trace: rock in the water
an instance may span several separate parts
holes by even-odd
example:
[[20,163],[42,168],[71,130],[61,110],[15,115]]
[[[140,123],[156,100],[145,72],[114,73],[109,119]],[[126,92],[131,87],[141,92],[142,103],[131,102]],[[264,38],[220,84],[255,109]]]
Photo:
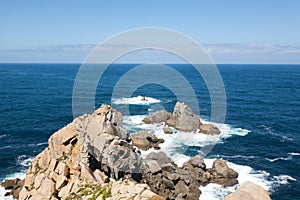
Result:
[[198,129],[201,124],[199,117],[195,114],[193,112],[190,107],[189,107],[184,103],[177,102],[174,108],[174,110],[172,114],[171,119],[167,120],[167,124],[177,129],[177,130],[188,131],[193,131],[197,129]]
[[204,124],[200,125],[200,132],[208,135],[220,134],[220,130],[215,126],[211,124]]
[[17,199],[19,198],[19,194],[24,184],[24,181],[19,179],[20,178],[15,178],[17,179],[8,179],[1,183],[1,186],[5,188],[7,190],[12,190],[6,194],[5,195],[7,196],[12,195],[13,197],[13,198]]
[[165,122],[169,119],[171,118],[171,113],[170,113],[165,110],[162,110],[152,115],[148,116],[143,119],[143,122],[147,124],[154,123],[158,123]]
[[160,149],[159,144],[165,141],[161,138],[157,138],[154,134],[150,133],[148,133],[145,131],[140,131],[135,134],[131,135],[133,136],[131,137],[133,146],[135,146],[143,150],[147,150],[151,148],[152,147],[156,149]]
[[167,134],[172,134],[173,132],[169,127],[165,126],[163,128],[164,133]]
[[210,174],[211,180],[211,182],[217,183],[224,186],[231,186],[237,184],[238,182],[236,178],[238,177],[238,173],[231,168],[229,168],[225,160],[222,160],[218,159],[213,162],[213,165],[211,169],[207,169],[210,171],[211,175]]
[[246,182],[241,186],[233,193],[228,195],[223,199],[226,200],[266,200],[271,200],[271,199],[267,191],[261,187],[251,182]]

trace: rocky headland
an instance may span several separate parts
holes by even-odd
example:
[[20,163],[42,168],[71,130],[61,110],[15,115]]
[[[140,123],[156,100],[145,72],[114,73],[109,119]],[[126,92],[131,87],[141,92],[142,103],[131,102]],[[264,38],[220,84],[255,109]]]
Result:
[[[211,168],[207,168],[203,159],[198,155],[188,160],[181,166],[177,166],[171,158],[161,151],[159,145],[164,142],[164,138],[158,138],[153,134],[142,130],[136,133],[130,134],[122,125],[122,114],[108,105],[103,105],[92,114],[86,114],[76,118],[69,124],[52,135],[48,141],[48,147],[34,158],[26,174],[25,179],[6,180],[0,185],[10,190],[7,194],[21,200],[55,200],[62,199],[67,200],[76,199],[91,200],[114,199],[154,200],[167,199],[183,199],[196,200],[201,196],[200,185],[204,186],[210,183],[217,183],[225,187],[237,184],[238,173],[229,167],[225,160],[215,160]],[[163,110],[147,117],[143,121],[147,123],[164,123],[163,131],[167,134],[172,134],[174,129],[189,132],[199,132],[196,134],[220,134],[220,130],[212,124],[203,124],[186,104],[177,102],[172,114]],[[268,194],[253,185],[247,185],[237,191],[237,195],[231,194],[225,200],[241,198],[248,194],[245,190],[249,189],[262,192],[256,194]],[[153,148],[153,152],[149,153],[144,159],[141,155],[141,150],[148,150]]]

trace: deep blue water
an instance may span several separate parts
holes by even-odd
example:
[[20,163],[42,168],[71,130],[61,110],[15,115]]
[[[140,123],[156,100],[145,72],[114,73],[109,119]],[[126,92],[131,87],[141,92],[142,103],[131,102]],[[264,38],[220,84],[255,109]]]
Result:
[[[293,180],[287,179],[285,184],[280,184],[273,188],[271,196],[274,200],[297,199],[300,195],[300,177],[299,173],[300,159],[299,149],[300,137],[300,65],[218,65],[225,87],[227,99],[227,108],[226,123],[238,127],[252,131],[244,137],[234,136],[227,139],[222,143],[216,145],[214,149],[210,152],[209,157],[214,157],[218,155],[236,164],[249,166],[254,169],[268,172],[273,177],[284,175],[291,176]],[[27,169],[27,159],[35,156],[47,146],[47,140],[52,133],[73,120],[72,107],[72,95],[74,81],[80,64],[0,64],[0,180],[10,174],[22,172]],[[96,107],[104,103],[111,103],[111,94],[116,83],[121,76],[136,65],[119,65],[110,66],[107,70],[100,81],[96,94]],[[190,65],[171,65],[175,69],[187,78],[194,89],[200,105],[201,115],[210,116],[211,107],[209,94],[203,81]],[[141,95],[155,98],[161,100],[161,106],[171,111],[176,102],[176,96],[168,88],[155,84],[150,84],[137,88],[133,96]],[[147,114],[149,106],[135,105],[129,105],[131,115],[140,114]],[[187,154],[193,155],[198,152],[196,147],[189,147]],[[133,85],[135,80],[131,80]],[[272,163],[270,159],[275,159]]]

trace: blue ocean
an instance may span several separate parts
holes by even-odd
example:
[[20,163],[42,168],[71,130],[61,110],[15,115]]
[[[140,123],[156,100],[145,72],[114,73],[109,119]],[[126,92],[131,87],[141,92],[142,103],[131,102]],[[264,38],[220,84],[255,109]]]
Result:
[[[228,64],[224,65],[217,65],[225,86],[227,106],[226,119],[224,124],[220,124],[222,134],[217,143],[205,159],[208,165],[216,158],[226,159],[231,167],[239,172],[239,182],[251,181],[267,189],[273,200],[281,200],[300,199],[300,147],[300,65],[253,65]],[[6,178],[23,177],[33,158],[47,146],[48,137],[55,132],[73,120],[72,103],[73,86],[80,64],[0,64],[0,181]],[[132,64],[113,64],[107,68],[99,81],[95,97],[95,107],[99,107],[102,103],[114,104],[117,109],[129,108],[130,114],[123,116],[124,126],[131,132],[141,129],[151,130],[160,135],[155,126],[145,126],[141,121],[144,116],[163,108],[171,112],[177,100],[178,94],[176,96],[170,89],[158,84],[148,84],[137,88],[129,98],[112,99],[112,92],[119,79],[127,72],[138,65]],[[203,121],[209,121],[211,113],[211,103],[210,95],[205,83],[190,64],[174,64],[169,66],[184,76],[194,90],[200,107],[200,116]],[[165,149],[169,155],[179,163],[201,152],[201,148],[206,144],[200,134],[191,142],[178,139],[175,132],[172,136],[165,136],[165,145],[172,148]],[[224,188],[214,184],[199,188],[203,191],[200,199],[221,199],[229,193],[235,190],[235,187]],[[144,102],[140,101],[141,97],[145,97],[150,101]],[[3,192],[1,188],[0,199],[4,199]],[[135,84],[134,78],[130,83]]]

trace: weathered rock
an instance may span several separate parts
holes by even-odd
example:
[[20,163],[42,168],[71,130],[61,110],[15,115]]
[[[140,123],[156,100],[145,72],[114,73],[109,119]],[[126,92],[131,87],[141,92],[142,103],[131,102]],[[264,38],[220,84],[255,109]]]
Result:
[[146,160],[145,162],[149,169],[152,174],[154,174],[161,171],[162,169],[159,165],[157,161],[155,160]]
[[132,138],[132,145],[138,147],[139,149],[146,150],[150,149],[152,147],[155,149],[160,149],[159,144],[165,141],[161,138],[157,138],[154,134],[150,133],[148,133],[145,131],[138,131],[137,133],[132,135],[131,140]]
[[189,162],[193,167],[197,167],[205,170],[206,168],[205,162],[204,162],[203,158],[199,155],[192,157],[189,161]]
[[238,183],[237,179],[236,178],[238,177],[238,173],[231,168],[229,168],[225,160],[220,160],[218,159],[214,161],[213,164],[212,168],[207,170],[212,174],[210,176],[211,182],[217,183],[224,186],[232,186]]
[[148,133],[144,131],[139,131],[139,132],[133,135],[132,136],[132,144],[137,147],[143,150],[147,150],[150,149],[151,145],[151,141],[150,137]]
[[183,182],[185,181],[180,181],[176,184],[175,189],[175,191],[182,194],[184,195],[182,196],[186,196],[189,192],[189,187]]
[[200,126],[200,130],[199,132],[209,135],[220,134],[220,130],[215,126],[211,124],[203,124],[201,125]]
[[164,133],[167,134],[172,134],[173,132],[169,127],[165,126],[163,128]]
[[229,168],[225,160],[216,159],[213,163],[212,170],[217,173],[217,176],[221,178],[237,178],[238,175],[233,169]]
[[199,117],[195,114],[193,112],[190,107],[189,107],[184,103],[177,102],[174,108],[174,110],[172,114],[171,119],[167,120],[167,124],[179,130],[186,131],[193,131],[197,129],[198,129],[201,124]]
[[19,194],[24,184],[24,181],[19,179],[20,178],[15,178],[17,179],[8,179],[1,183],[1,186],[5,188],[7,190],[12,190],[6,194],[4,195],[7,196],[12,195],[13,197],[13,198],[17,199],[19,198]]
[[148,199],[155,200],[162,200],[164,199],[160,196],[156,194],[151,191],[148,185],[144,184],[136,184],[136,183],[129,180],[126,180],[122,181],[118,181],[113,184],[111,188],[111,192],[112,198],[109,198],[115,200],[119,199],[123,199],[142,200],[150,200]]
[[242,200],[240,199],[247,200],[271,200],[271,199],[267,191],[261,187],[251,182],[245,182],[244,184],[237,189],[234,193],[228,195],[223,199],[226,200]]
[[171,113],[170,113],[165,110],[162,110],[158,112],[143,119],[143,122],[147,124],[153,123],[157,123],[166,122],[167,120],[171,118]]
[[[92,114],[79,117],[62,129],[53,134],[49,140],[49,146],[34,159],[26,174],[24,185],[14,189],[19,195],[20,200],[39,199],[50,200],[70,198],[84,200],[89,198],[98,199],[102,198],[99,191],[104,192],[108,199],[118,199],[122,198],[135,200],[144,199],[199,199],[200,193],[199,186],[204,183],[225,180],[224,185],[234,184],[237,173],[229,168],[224,169],[216,163],[211,169],[207,169],[201,157],[195,156],[185,163],[183,167],[179,167],[164,152],[152,152],[143,160],[138,149],[133,147],[128,136],[128,132],[122,127],[122,114],[113,109],[109,106],[103,105]],[[186,131],[188,126],[192,131],[200,121],[185,104],[178,103],[173,114],[163,111],[151,116],[151,123],[159,123],[171,120],[175,128]],[[159,149],[159,144],[165,141],[161,138],[158,138],[153,134],[142,131],[132,136],[132,143],[142,149],[152,148]],[[223,179],[224,171],[228,170],[226,175]],[[137,184],[142,182],[147,184]],[[85,191],[88,187],[89,192]]]
[[152,152],[147,155],[146,160],[153,160],[158,161],[156,162],[160,165],[159,166],[163,167],[167,164],[174,164],[174,161],[170,158],[163,152]]

